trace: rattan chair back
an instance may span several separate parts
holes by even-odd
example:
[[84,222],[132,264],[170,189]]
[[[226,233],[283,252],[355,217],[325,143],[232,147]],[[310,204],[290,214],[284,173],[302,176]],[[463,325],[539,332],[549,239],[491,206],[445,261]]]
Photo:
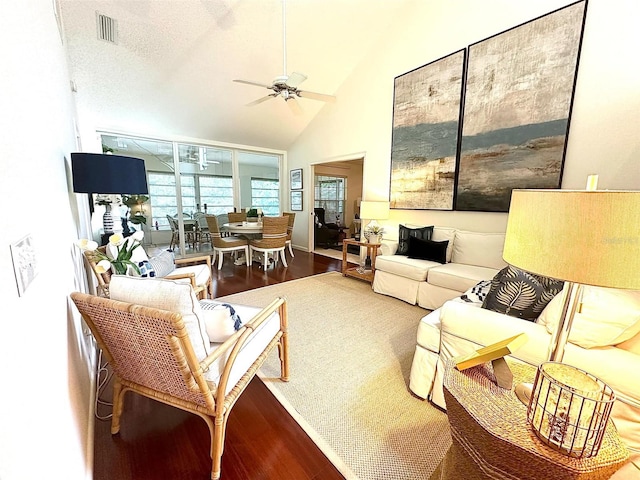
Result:
[[250,242],[251,245],[256,245],[262,248],[270,248],[275,249],[284,247],[287,239],[287,231],[289,220],[288,216],[283,216],[279,217],[263,217],[263,225],[262,238]]
[[290,241],[291,239],[292,234],[294,225],[295,217],[296,214],[293,212],[283,212],[284,216],[288,217],[287,236],[287,240]]
[[229,223],[237,223],[245,221],[247,220],[246,212],[230,212],[226,215],[228,215]]

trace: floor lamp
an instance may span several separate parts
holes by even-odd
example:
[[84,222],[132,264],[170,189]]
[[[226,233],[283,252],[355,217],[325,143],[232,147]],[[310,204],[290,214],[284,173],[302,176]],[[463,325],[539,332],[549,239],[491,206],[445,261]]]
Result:
[[[588,285],[624,289],[640,289],[640,191],[572,190],[514,190],[511,201],[503,256],[506,262],[529,272],[565,281],[562,313],[549,345],[548,360],[561,362],[575,313],[579,310],[581,285]],[[516,393],[522,401],[528,401],[531,392],[527,387],[517,386]]]

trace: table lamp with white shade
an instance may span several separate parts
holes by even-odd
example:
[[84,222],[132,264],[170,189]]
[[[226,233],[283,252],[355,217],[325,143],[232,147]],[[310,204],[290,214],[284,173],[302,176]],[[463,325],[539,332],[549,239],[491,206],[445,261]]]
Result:
[[[550,362],[562,362],[565,347],[575,314],[579,309],[582,285],[623,289],[640,289],[640,191],[574,190],[514,190],[512,194],[503,257],[507,263],[532,273],[564,281],[563,305],[559,321],[551,337],[547,358]],[[520,399],[528,403],[531,411],[533,401],[531,387],[527,385],[520,385],[515,388]]]
[[377,220],[383,220],[389,217],[389,201],[362,201],[360,205],[360,218],[363,220],[370,220],[370,221],[365,228],[365,231],[370,231],[373,227],[378,226]]

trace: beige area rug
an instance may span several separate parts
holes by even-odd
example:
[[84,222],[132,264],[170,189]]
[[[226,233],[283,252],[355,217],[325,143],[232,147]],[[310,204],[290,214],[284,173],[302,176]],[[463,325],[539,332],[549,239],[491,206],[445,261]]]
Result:
[[223,297],[225,301],[263,307],[279,295],[288,299],[290,352],[290,380],[287,384],[279,380],[280,369],[277,353],[271,353],[259,376],[347,479],[426,479],[434,471],[445,454],[451,442],[446,414],[411,394],[408,388],[408,379],[415,345],[418,322],[427,313],[423,309],[392,298],[374,293],[368,283],[331,272]]

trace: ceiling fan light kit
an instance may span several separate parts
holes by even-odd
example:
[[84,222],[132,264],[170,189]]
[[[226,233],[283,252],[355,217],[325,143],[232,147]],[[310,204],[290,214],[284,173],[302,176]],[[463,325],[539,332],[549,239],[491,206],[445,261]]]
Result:
[[274,92],[247,104],[247,106],[253,106],[275,97],[281,96],[295,113],[301,113],[300,106],[297,104],[296,97],[328,102],[335,102],[336,96],[299,90],[297,87],[309,77],[299,72],[292,72],[291,75],[287,75],[286,64],[286,0],[283,0],[282,4],[283,20],[283,75],[275,77],[270,85],[258,82],[238,79],[234,80],[234,82],[257,86],[269,89]]

